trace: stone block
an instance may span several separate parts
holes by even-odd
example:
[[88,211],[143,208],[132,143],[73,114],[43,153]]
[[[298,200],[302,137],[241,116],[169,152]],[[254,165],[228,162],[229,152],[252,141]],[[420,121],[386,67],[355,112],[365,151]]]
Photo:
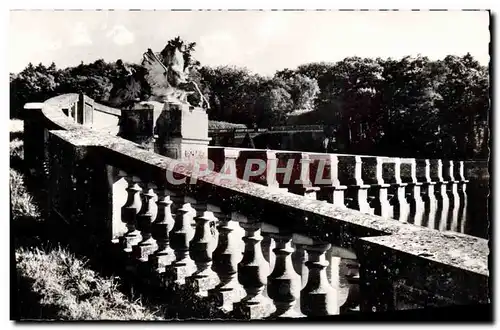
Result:
[[157,119],[156,123],[155,132],[157,136],[155,147],[155,151],[170,158],[187,160],[192,159],[208,159],[208,146],[210,139],[208,136],[208,116],[203,109],[193,107],[187,104],[169,103],[165,103],[164,109]]
[[488,257],[488,247],[484,240],[469,235],[467,245],[454,244],[460,234],[452,233],[442,233],[435,231],[427,231],[414,234],[395,235],[365,238],[360,239],[357,254],[360,266],[361,311],[373,312],[388,311],[412,308],[422,308],[464,304],[489,303],[489,278],[488,270],[484,268],[485,263],[483,259]]

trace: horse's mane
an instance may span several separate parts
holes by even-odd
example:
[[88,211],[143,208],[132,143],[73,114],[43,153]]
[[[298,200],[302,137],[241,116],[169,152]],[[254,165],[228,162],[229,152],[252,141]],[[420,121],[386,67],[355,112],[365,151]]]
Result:
[[[117,103],[122,103],[127,104],[136,100],[140,97],[142,88],[143,90],[147,84],[147,99],[162,102],[168,99],[176,99],[182,102],[187,102],[187,95],[195,93],[200,96],[200,108],[204,105],[209,108],[208,102],[199,89],[196,83],[188,80],[186,64],[184,55],[181,51],[180,47],[170,43],[159,53],[155,53],[149,47],[143,55],[141,65],[144,69],[144,72],[134,72],[128,76],[125,86],[116,86],[113,90],[111,99]],[[185,90],[186,87],[194,87],[194,91]]]

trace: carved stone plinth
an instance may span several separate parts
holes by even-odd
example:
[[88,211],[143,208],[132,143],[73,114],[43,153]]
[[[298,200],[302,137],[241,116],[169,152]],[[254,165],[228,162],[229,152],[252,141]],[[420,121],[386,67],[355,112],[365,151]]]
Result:
[[213,289],[208,290],[208,297],[215,306],[219,307],[222,311],[228,312],[233,310],[233,303],[240,301],[246,296],[245,292],[242,286],[237,283],[233,283],[223,284],[220,283]]
[[155,130],[158,137],[156,141],[155,152],[171,158],[187,160],[194,159],[200,159],[204,160],[208,159],[208,146],[210,139],[208,136],[208,116],[204,109],[190,106],[189,104],[170,102],[164,104],[164,109],[157,121]]
[[238,303],[234,304],[234,314],[237,318],[246,319],[260,319],[265,318],[269,316],[275,312],[275,307],[271,299],[261,295],[258,299],[246,300],[245,299]]

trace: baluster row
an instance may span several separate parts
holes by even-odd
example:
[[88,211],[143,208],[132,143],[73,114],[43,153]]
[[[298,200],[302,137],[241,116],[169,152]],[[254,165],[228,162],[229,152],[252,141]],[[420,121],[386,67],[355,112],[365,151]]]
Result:
[[[282,187],[293,193],[330,202],[340,207],[347,207],[368,213],[441,230],[450,230],[463,232],[465,228],[467,199],[465,180],[462,161],[426,160],[384,157],[328,154],[265,150],[246,150],[217,148],[211,153],[218,156],[216,162],[227,162],[234,165],[238,177],[242,179],[246,163],[254,158],[266,160],[267,167],[264,176],[257,180],[250,176],[250,180],[274,187]],[[428,175],[423,174],[427,171]]]
[[[192,293],[210,300],[223,311],[232,313],[238,318],[295,317],[338,314],[355,310],[360,301],[356,296],[356,275],[351,271],[345,276],[350,287],[348,296],[343,307],[339,308],[339,265],[340,257],[355,260],[354,254],[347,255],[338,248],[332,248],[330,244],[316,241],[244,216],[230,210],[224,210],[210,203],[200,196],[181,196],[179,191],[171,191],[165,187],[142,182],[138,177],[121,172],[121,176],[127,181],[127,200],[122,208],[122,220],[129,230],[119,239],[128,269],[148,269],[162,280],[162,286],[174,285],[186,287]],[[214,231],[212,224],[218,225]],[[145,272],[136,272],[144,276]]]
[[[265,184],[279,185],[293,193],[328,201],[340,207],[348,207],[370,214],[374,214],[441,230],[464,231],[467,199],[465,188],[467,182],[463,174],[463,162],[435,160],[420,160],[400,158],[292,152],[266,151],[267,166]],[[246,150],[239,153],[231,150],[229,159],[238,159],[240,173],[245,162],[254,157],[263,158],[262,151],[252,151]],[[429,170],[428,178],[421,174]]]

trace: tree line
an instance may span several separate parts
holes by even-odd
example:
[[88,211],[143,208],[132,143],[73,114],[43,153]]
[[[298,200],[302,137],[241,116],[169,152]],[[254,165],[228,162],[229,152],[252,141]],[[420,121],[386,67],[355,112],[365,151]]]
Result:
[[[325,124],[325,133],[338,141],[343,152],[355,152],[389,156],[463,159],[488,158],[489,71],[469,54],[462,56],[450,55],[441,60],[432,61],[422,56],[393,59],[350,57],[335,63],[322,62],[305,64],[296,68],[278,71],[271,77],[253,73],[245,68],[229,66],[210,67],[201,65],[192,55],[196,45],[192,42],[189,53],[191,68],[190,78],[196,82],[212,107],[207,111],[211,120],[243,124],[249,127],[265,127],[283,125]],[[11,117],[20,117],[24,103],[40,101],[62,93],[83,93],[101,103],[124,109],[138,99],[145,100],[149,94],[147,83],[143,78],[145,70],[138,64],[119,61],[108,63],[100,59],[92,63],[58,70],[54,63],[49,66],[28,64],[19,74],[10,74],[10,105]],[[190,100],[195,105],[200,100]]]

